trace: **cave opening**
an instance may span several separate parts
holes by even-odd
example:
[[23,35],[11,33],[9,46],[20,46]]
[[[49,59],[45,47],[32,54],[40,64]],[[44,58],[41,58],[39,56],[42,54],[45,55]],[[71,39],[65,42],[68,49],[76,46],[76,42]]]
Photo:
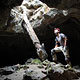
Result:
[[[27,34],[19,33],[8,33],[0,32],[0,48],[1,52],[0,61],[1,65],[0,66],[1,67],[9,65],[12,65],[20,63],[20,64],[24,64],[27,59],[32,58],[38,58],[37,53],[36,55],[36,50],[28,34],[26,33]],[[73,66],[78,65],[80,66],[79,57],[80,59],[79,51],[80,53],[80,41],[79,43],[80,39],[80,27],[79,29],[80,25],[79,26],[78,21],[74,18],[70,18],[64,22],[60,24],[56,24],[55,27],[59,27],[61,30],[61,32],[65,34],[68,38],[68,44],[69,48],[70,58],[71,61]],[[42,29],[37,30],[36,28],[35,31],[37,35],[41,42],[42,43],[46,44],[45,45],[45,48],[48,54],[48,60],[52,61],[51,52],[50,52],[52,48],[53,48],[55,44],[54,39],[55,41],[55,36],[53,32],[54,25],[52,22],[51,24],[47,26]],[[64,58],[64,57],[61,53],[61,56],[59,53],[58,57],[63,64],[65,63]]]

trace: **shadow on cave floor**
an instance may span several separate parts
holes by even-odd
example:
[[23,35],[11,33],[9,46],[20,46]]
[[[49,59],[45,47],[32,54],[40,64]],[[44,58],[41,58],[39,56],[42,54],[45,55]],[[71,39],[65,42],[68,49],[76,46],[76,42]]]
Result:
[[36,58],[37,56],[36,51],[34,45],[32,45],[32,41],[30,40],[29,36],[27,36],[24,34],[20,34],[8,33],[0,32],[1,33],[0,36],[0,67],[11,65],[18,64],[18,63],[23,64],[28,60],[26,59],[32,58]]

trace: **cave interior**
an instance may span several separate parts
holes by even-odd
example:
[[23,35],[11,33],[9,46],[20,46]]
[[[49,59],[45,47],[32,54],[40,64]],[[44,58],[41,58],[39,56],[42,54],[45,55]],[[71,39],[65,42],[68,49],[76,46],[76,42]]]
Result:
[[[36,55],[36,50],[28,34],[29,33],[11,33],[0,31],[0,49],[1,53],[0,58],[0,63],[1,63],[0,67],[11,65],[18,64],[18,63],[23,64],[28,60],[26,59],[33,58],[38,58],[37,53]],[[50,52],[53,47],[54,47],[55,41],[54,42],[55,36],[53,32],[53,28],[56,27],[60,28],[62,33],[66,34],[66,35],[68,38],[68,43],[69,49],[70,59],[72,63],[73,66],[78,65],[80,66],[79,57],[80,59],[80,35],[79,37],[80,33],[80,23],[77,19],[70,17],[72,18],[70,18],[65,21],[61,23],[60,24],[56,23],[55,24],[51,23],[47,26],[44,27],[46,28],[38,29],[34,29],[37,35],[41,42],[42,43],[46,44],[45,45],[45,48],[48,54],[48,60],[52,61],[51,53]],[[58,54],[57,56],[61,63],[65,64],[64,58],[63,54]]]

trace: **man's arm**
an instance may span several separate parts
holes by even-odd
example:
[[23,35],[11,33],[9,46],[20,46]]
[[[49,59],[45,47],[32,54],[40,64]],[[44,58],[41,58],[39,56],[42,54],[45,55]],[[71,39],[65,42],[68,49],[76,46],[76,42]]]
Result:
[[61,36],[64,40],[64,46],[67,46],[67,39],[66,34],[65,36],[62,32]]
[[65,37],[64,40],[64,46],[68,45],[67,44],[67,37]]
[[65,37],[64,40],[64,52],[66,52],[67,46],[67,37]]
[[56,41],[55,44],[55,48],[58,47],[58,41]]

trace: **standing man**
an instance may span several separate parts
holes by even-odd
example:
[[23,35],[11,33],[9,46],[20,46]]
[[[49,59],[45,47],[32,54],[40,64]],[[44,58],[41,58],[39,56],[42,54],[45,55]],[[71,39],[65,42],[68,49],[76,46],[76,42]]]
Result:
[[60,33],[60,29],[59,28],[55,28],[54,31],[55,36],[56,34],[55,43],[55,47],[51,50],[51,54],[54,62],[57,62],[57,58],[56,53],[59,52],[63,52],[64,56],[65,56],[65,60],[68,66],[69,64],[71,67],[71,63],[69,59],[70,57],[68,52],[67,41],[67,37],[62,33]]

